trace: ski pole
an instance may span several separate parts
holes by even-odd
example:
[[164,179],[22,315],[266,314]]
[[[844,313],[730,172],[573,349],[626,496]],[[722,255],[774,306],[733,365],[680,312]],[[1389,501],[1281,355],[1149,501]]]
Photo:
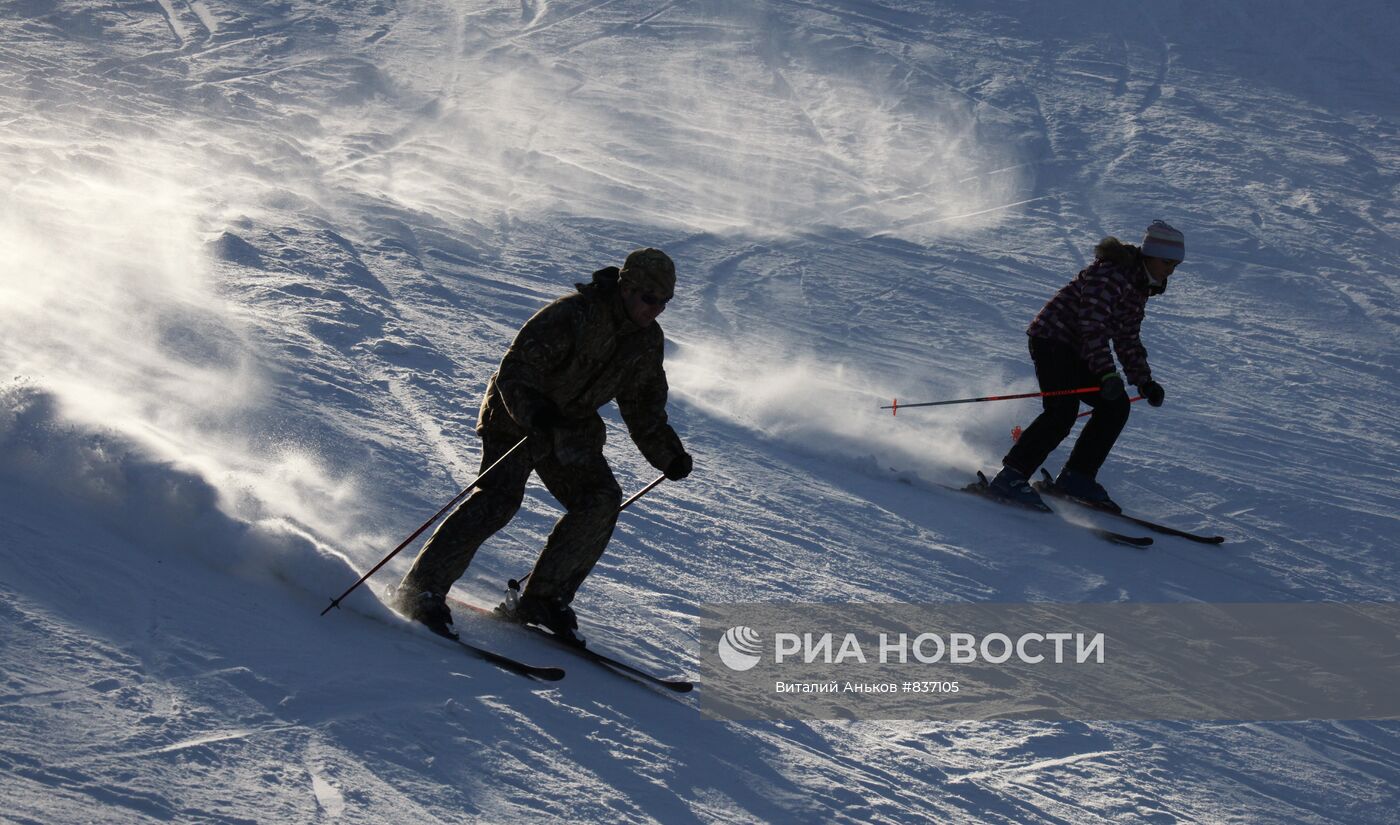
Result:
[[491,472],[528,440],[527,436],[521,438],[518,442],[482,472],[456,496],[434,515],[426,521],[392,551],[382,559],[339,597],[332,599],[330,605],[321,612],[322,617],[332,609],[340,607],[340,602],[412,542],[433,523],[451,509]]
[[939,401],[900,405],[896,397],[891,405],[883,405],[878,408],[893,410],[892,415],[897,415],[897,410],[902,406],[906,408],[936,406],[969,403],[1043,397],[1050,397],[1099,392],[1101,388],[1096,386],[1077,389],[1061,390],[994,396]]
[[[663,473],[643,488],[620,505],[618,512],[619,514],[656,487],[666,479],[665,473]],[[507,586],[514,591],[518,591],[529,578],[533,571],[518,579],[510,579]]]
[[[1019,439],[1024,432],[1023,428],[1018,425],[1014,426],[1011,434],[1013,442],[1019,441]],[[1094,414],[1092,409],[1078,414],[1076,417],[1080,418]],[[1129,399],[1130,404],[1141,400],[1145,397],[1140,395]]]
[[664,481],[666,478],[664,472],[643,488],[620,505],[618,513],[626,510],[629,506],[641,498]]

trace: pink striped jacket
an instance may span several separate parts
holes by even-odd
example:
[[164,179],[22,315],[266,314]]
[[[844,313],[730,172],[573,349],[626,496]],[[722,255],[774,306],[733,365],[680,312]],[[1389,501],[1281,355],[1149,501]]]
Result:
[[1129,383],[1139,386],[1152,378],[1147,352],[1140,339],[1140,327],[1149,295],[1147,278],[1139,248],[1110,237],[1102,240],[1095,249],[1095,261],[1046,303],[1027,329],[1028,336],[1059,341],[1076,348],[1091,373],[1102,376],[1115,370],[1110,341]]

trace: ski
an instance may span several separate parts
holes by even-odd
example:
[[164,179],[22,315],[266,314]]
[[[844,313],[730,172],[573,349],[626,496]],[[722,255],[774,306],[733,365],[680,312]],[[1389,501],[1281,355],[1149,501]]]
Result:
[[543,681],[557,681],[564,678],[565,672],[562,668],[531,665],[462,640],[456,636],[433,631],[436,635],[455,643],[472,656],[486,661],[504,670],[523,676]]
[[1065,500],[1095,511],[1118,517],[1154,532],[1177,537],[1204,544],[1221,544],[1225,542],[1225,537],[1217,535],[1211,536],[1187,531],[1165,525],[1125,513],[1113,511],[1067,495],[1056,485],[1049,473],[1042,468],[1043,480],[1038,480],[1031,485],[1038,492]]
[[[662,677],[648,672],[628,663],[591,649],[570,644],[561,640],[548,630],[532,625],[515,625],[550,641],[550,642],[586,660],[593,662],[625,677],[677,693],[687,693],[693,690],[694,684],[687,680]],[[454,597],[449,596],[448,601],[455,605],[499,621],[508,621],[495,611]]]
[[[440,630],[426,624],[409,619],[411,624],[421,624],[436,636],[455,643],[467,654],[490,663],[502,669],[515,674],[543,681],[557,681],[564,678],[565,672],[562,668],[538,666],[532,665],[462,640],[455,634],[445,628]],[[392,605],[392,594],[386,594],[387,602]]]
[[556,637],[548,630],[531,625],[524,625],[525,629],[550,641],[582,657],[628,677],[678,693],[687,693],[693,690],[694,684],[688,680],[667,678],[652,674],[628,663],[598,652],[586,647],[580,647],[564,642]]
[[[1104,540],[1116,544],[1141,548],[1145,548],[1155,543],[1151,537],[1127,535],[1095,526],[1078,524],[1074,522],[1066,522],[1071,525],[1083,529]],[[1014,507],[1020,506],[992,495],[989,491],[989,482],[984,473],[977,471],[978,481],[961,488],[949,488],[976,495],[999,504]],[[1053,509],[1038,510],[1038,508],[1023,507],[1021,508],[1031,512],[1055,513]]]

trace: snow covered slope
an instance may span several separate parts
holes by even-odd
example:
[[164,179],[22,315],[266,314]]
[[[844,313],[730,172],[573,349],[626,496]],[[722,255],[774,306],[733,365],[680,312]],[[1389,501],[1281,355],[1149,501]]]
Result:
[[[681,288],[665,315],[674,417],[698,470],[631,509],[577,605],[594,643],[668,672],[693,673],[698,604],[746,601],[1394,601],[1397,595],[1400,98],[1400,12],[1387,3],[913,2],[909,0],[404,2],[20,0],[0,15],[0,551],[0,819],[17,822],[908,821],[981,822],[1390,822],[1400,781],[1400,727],[1393,723],[1189,724],[845,722],[717,723],[681,702],[572,662],[564,683],[534,686],[401,623],[364,588],[326,619],[319,610],[475,475],[475,405],[506,343],[535,309],[637,245],[661,246],[678,261]],[[877,404],[1033,389],[1022,330],[1106,233],[1134,241],[1154,217],[1185,230],[1189,254],[1143,329],[1166,406],[1136,411],[1102,478],[1120,501],[1186,528],[1219,528],[1231,541],[1219,549],[1162,539],[1145,555],[1108,546],[1054,520],[1009,516],[940,489],[997,464],[1029,401],[880,415]],[[558,507],[534,485],[519,518],[483,548],[457,593],[489,605],[503,580],[527,571]],[[608,455],[626,491],[654,478],[613,415]],[[544,662],[561,658],[546,646],[464,617],[469,637]],[[376,591],[407,569],[409,552],[370,582]]]

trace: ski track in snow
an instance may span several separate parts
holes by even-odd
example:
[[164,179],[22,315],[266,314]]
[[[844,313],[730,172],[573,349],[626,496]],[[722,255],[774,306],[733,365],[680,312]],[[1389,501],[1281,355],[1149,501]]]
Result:
[[[559,685],[529,684],[399,621],[372,597],[409,567],[413,546],[326,619],[314,614],[476,473],[479,393],[517,327],[545,302],[638,245],[662,246],[679,262],[681,285],[665,316],[673,420],[697,458],[692,479],[662,485],[627,513],[577,605],[592,643],[663,673],[694,674],[699,604],[751,601],[1218,602],[1395,601],[1400,234],[1395,49],[1400,13],[1382,2],[1276,8],[1210,4],[961,4],[803,0],[748,5],[627,0],[353,4],[79,0],[17,4],[0,17],[0,243],[0,362],[14,379],[0,387],[0,802],[15,822],[699,821],[1040,823],[1391,822],[1400,778],[1400,730],[1394,722],[1152,723],[848,721],[710,722],[691,698],[657,694],[489,622],[460,618],[472,640],[570,671]],[[1031,389],[1023,327],[1107,233],[1131,239],[1158,216],[1186,230],[1189,258],[1150,309],[1143,333],[1167,406],[1136,409],[1103,477],[1120,500],[1163,522],[1227,535],[1221,548],[1160,538],[1147,553],[1109,546],[1053,519],[1002,510],[941,488],[995,465],[1035,406],[1006,404],[877,415],[876,404]],[[457,592],[485,604],[528,568],[559,508],[534,482],[518,518],[480,550]],[[608,458],[628,493],[655,477],[610,409]]]

